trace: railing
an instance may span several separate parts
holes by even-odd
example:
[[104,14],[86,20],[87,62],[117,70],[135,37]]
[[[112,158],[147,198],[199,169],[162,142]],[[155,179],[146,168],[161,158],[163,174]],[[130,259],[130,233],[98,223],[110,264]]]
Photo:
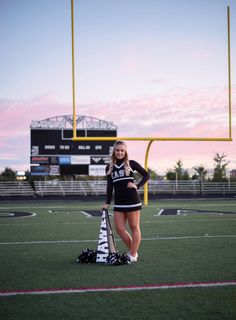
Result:
[[[90,181],[71,181],[49,180],[43,181],[34,181],[34,191],[27,181],[19,182],[0,182],[0,197],[21,196],[34,196],[41,197],[53,195],[54,196],[62,196],[62,197],[74,195],[83,196],[91,196],[89,195],[97,196],[106,194],[106,181],[100,181],[96,180]],[[148,183],[149,194],[154,196],[166,194],[173,195],[214,195],[236,195],[236,182],[202,182],[198,180],[189,180],[167,181],[168,180],[156,181],[153,180]],[[138,191],[143,194],[143,188]]]
[[[161,181],[149,181],[149,195],[169,194],[172,195],[182,194],[197,195],[218,194],[222,195],[231,194],[236,194],[236,182],[201,182],[198,180],[190,180],[168,181],[165,180]],[[81,195],[86,196],[91,195],[95,195],[97,196],[106,194],[106,181],[37,181],[36,180],[35,185],[36,194],[40,196],[49,195],[60,195],[64,196],[71,195]],[[142,188],[139,192],[142,194],[143,190]]]
[[7,182],[3,181],[5,182],[0,182],[0,197],[20,196],[34,196],[35,194],[34,190],[33,189],[27,181],[13,181]]
[[106,192],[106,182],[104,181],[62,181],[57,180],[53,181],[35,181],[35,185],[36,195],[42,196],[49,195],[59,195],[63,196],[76,195],[88,196],[89,195],[96,195],[96,196],[105,194]]
[[197,180],[183,180],[169,181],[163,180],[165,181],[149,181],[149,194],[154,194],[152,195],[167,193],[175,195],[178,194],[189,194],[196,195],[219,194],[223,195],[228,194],[236,194],[236,182],[211,182],[209,181],[205,182]]

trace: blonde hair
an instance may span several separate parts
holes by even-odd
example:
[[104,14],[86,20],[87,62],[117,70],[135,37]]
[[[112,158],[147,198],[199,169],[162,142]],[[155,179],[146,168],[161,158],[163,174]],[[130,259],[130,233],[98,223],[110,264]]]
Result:
[[111,174],[112,171],[117,161],[117,159],[115,155],[115,152],[116,146],[121,145],[124,147],[125,151],[125,155],[123,159],[124,165],[124,167],[126,175],[129,175],[131,170],[131,168],[129,162],[128,154],[127,149],[127,144],[123,141],[119,140],[114,143],[114,144],[110,162],[109,167],[107,174],[107,175]]

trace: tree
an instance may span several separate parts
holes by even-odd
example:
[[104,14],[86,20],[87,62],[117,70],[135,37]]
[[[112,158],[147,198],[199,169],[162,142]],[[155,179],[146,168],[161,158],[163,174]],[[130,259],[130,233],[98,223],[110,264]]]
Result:
[[150,175],[150,179],[152,180],[156,180],[160,179],[160,177],[155,170],[148,168],[148,171]]
[[167,181],[168,180],[177,180],[175,179],[182,180],[189,180],[190,178],[188,171],[189,170],[184,169],[183,166],[182,161],[179,159],[176,163],[175,167],[174,165],[174,170],[170,169],[169,168],[166,174]]
[[3,181],[16,181],[16,172],[10,168],[8,167],[7,166],[3,172],[1,172],[0,176],[0,180]]
[[196,171],[196,176],[199,181],[200,186],[200,190],[202,193],[203,189],[203,183],[206,177],[207,171],[203,165],[199,165],[201,166],[196,166],[192,168]]
[[166,173],[166,179],[169,180],[176,180],[176,174],[173,170],[169,169],[168,169]]
[[204,181],[206,177],[207,173],[207,171],[203,165],[198,165],[200,166],[196,166],[192,168],[196,171],[198,179],[202,181]]
[[226,174],[226,170],[227,166],[229,163],[230,162],[226,160],[227,155],[223,154],[225,153],[219,154],[221,153],[216,153],[213,158],[214,162],[214,166],[213,181],[227,181]]
[[182,173],[181,180],[190,180],[190,178],[189,173],[187,169],[184,169]]
[[187,170],[183,168],[183,164],[181,160],[179,159],[176,164],[175,167],[175,171],[177,175],[177,179],[180,180],[188,180],[190,179],[189,175],[188,170]]
[[177,179],[181,180],[181,178],[183,171],[183,165],[181,160],[179,159],[176,163],[175,167],[173,168],[176,170],[174,170],[177,175]]

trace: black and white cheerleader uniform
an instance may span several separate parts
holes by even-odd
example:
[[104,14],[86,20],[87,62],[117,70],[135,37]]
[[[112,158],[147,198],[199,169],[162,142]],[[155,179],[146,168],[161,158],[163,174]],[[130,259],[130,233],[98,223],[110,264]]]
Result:
[[[110,204],[112,197],[114,187],[114,211],[129,212],[139,210],[142,208],[141,202],[137,190],[134,188],[128,188],[127,186],[129,182],[134,183],[134,171],[136,171],[142,175],[142,179],[137,183],[137,189],[141,188],[148,180],[150,177],[149,173],[137,162],[133,160],[128,161],[131,167],[130,174],[127,176],[125,172],[124,164],[123,160],[117,160],[117,161],[112,170],[111,174],[107,175],[107,195],[106,204]],[[106,174],[109,169],[109,164],[106,168]]]

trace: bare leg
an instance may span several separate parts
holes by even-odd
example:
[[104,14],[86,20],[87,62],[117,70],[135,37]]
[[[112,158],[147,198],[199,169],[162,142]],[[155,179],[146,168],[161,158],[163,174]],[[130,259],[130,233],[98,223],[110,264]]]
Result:
[[126,223],[127,219],[127,214],[124,212],[114,212],[114,220],[116,231],[119,235],[129,250],[131,250],[132,244],[132,239],[130,235],[126,229],[125,228]]
[[140,221],[140,212],[139,210],[137,211],[127,213],[127,217],[130,229],[131,229],[132,236],[132,240],[131,244],[130,253],[132,256],[136,256],[138,250],[140,245],[141,240]]

